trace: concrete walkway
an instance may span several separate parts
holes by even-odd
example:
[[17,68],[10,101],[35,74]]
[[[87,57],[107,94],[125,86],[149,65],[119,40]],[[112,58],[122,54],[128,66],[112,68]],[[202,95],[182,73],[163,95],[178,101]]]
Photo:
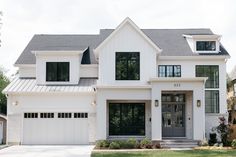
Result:
[[92,151],[94,147],[95,146],[89,145],[80,145],[76,146],[72,145],[66,146],[47,146],[43,145],[45,146],[13,146],[0,150],[0,157],[90,157]]

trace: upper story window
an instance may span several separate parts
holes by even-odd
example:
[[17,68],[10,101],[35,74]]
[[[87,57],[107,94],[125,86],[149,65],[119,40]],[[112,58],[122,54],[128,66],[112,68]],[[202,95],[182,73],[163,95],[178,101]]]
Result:
[[205,84],[205,88],[219,88],[219,66],[217,65],[196,65],[196,77],[208,77],[208,79],[207,79]]
[[116,80],[140,80],[140,53],[138,52],[116,52]]
[[46,81],[58,81],[69,82],[69,77],[70,73],[69,68],[70,70],[70,66],[69,62],[46,62]]
[[196,50],[199,51],[216,51],[216,41],[196,41]]
[[181,77],[181,66],[179,65],[159,65],[158,68],[158,76],[161,77]]

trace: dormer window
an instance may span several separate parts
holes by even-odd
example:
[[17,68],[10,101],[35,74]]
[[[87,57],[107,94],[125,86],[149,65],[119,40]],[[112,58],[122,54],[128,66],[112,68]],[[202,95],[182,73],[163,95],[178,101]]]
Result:
[[197,53],[215,53],[219,53],[220,51],[220,40],[221,36],[220,35],[212,34],[206,35],[202,34],[196,35],[188,35],[184,34],[183,36],[186,38],[187,44],[188,42],[190,49],[191,47],[192,52]]
[[51,82],[69,82],[69,70],[70,66],[69,62],[46,62],[46,81]]
[[196,41],[196,50],[199,51],[216,51],[216,41]]

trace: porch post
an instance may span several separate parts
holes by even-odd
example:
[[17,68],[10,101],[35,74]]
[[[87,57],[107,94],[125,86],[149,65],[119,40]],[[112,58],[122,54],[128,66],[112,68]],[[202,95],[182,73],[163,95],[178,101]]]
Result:
[[[161,110],[162,106],[161,101],[161,90],[156,86],[158,85],[153,84],[152,88],[152,92],[151,109],[151,129],[152,127],[151,137],[152,139],[150,140],[161,140],[162,138],[162,121],[161,114],[162,116]],[[158,107],[155,103],[155,101],[158,101]]]
[[[199,88],[195,88],[193,92],[193,139],[196,140],[201,140],[205,139],[205,95],[204,88],[198,87]],[[199,101],[200,99],[201,106],[197,106],[197,101]]]

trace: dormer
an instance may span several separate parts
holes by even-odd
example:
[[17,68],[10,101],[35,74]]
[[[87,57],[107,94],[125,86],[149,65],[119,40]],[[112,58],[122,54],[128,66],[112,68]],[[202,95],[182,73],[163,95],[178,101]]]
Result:
[[78,84],[80,76],[79,77],[80,71],[80,65],[82,57],[84,50],[80,51],[32,51],[33,55],[34,53],[36,57],[36,81],[38,85],[59,85]]
[[214,34],[210,35],[184,35],[186,34],[182,35],[185,37],[191,49],[194,53],[204,54],[205,53],[219,53],[220,51],[220,42],[221,36],[219,35]]

